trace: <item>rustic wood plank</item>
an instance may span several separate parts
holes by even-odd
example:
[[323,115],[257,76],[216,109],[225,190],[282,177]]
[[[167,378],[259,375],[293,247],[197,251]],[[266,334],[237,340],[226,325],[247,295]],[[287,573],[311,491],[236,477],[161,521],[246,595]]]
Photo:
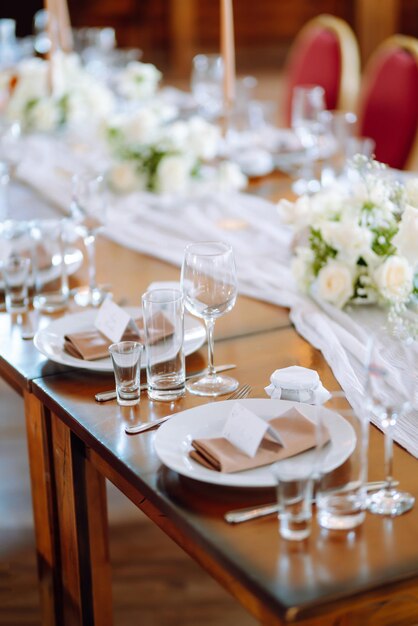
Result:
[[71,432],[62,421],[52,414],[52,428],[59,528],[62,579],[62,595],[63,625],[68,626],[109,626],[113,623],[108,540],[106,493],[104,479],[86,461],[84,445]]
[[48,412],[44,410],[40,402],[31,394],[25,391],[24,395],[27,437],[30,471],[37,558],[42,621],[43,626],[59,626],[58,602],[60,597],[60,591],[56,545],[57,539],[57,522],[54,509],[55,498],[51,481],[53,473],[51,465],[51,432]]

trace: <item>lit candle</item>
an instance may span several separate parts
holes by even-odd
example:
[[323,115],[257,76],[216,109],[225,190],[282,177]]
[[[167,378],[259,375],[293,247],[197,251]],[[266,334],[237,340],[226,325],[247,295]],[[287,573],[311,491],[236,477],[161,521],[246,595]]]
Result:
[[235,57],[234,34],[233,13],[232,0],[221,0],[221,53],[223,61],[224,71],[223,87],[224,95],[224,103],[226,111],[231,110],[235,97]]

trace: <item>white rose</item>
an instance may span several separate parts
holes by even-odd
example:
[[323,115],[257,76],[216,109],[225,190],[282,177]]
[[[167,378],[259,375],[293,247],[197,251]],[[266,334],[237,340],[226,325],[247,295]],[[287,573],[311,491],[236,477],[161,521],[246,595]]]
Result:
[[167,126],[162,128],[160,139],[161,145],[167,150],[186,151],[188,140],[188,126],[186,122],[182,121],[177,121]]
[[49,98],[38,101],[30,110],[28,117],[28,124],[30,128],[43,132],[49,132],[55,129],[58,125],[60,121],[60,113],[55,101]]
[[394,237],[392,241],[397,248],[399,255],[406,258],[414,269],[418,264],[418,209],[408,205],[403,212],[398,232]]
[[159,126],[159,120],[155,112],[148,108],[142,108],[131,115],[126,119],[123,128],[125,135],[129,142],[138,142],[143,144],[152,142]]
[[407,203],[414,207],[418,207],[418,178],[414,178],[412,179],[408,179],[405,184],[406,198]]
[[190,175],[192,167],[192,164],[189,158],[182,155],[170,155],[162,158],[158,166],[156,174],[156,184],[155,182],[156,191],[162,193],[180,193],[186,191],[190,181]]
[[399,256],[394,255],[387,258],[377,269],[374,273],[377,288],[382,296],[387,300],[391,302],[401,302],[407,299],[413,288],[413,271],[407,259]]
[[309,224],[311,213],[311,207],[310,198],[307,196],[300,196],[295,202],[291,202],[285,199],[281,200],[278,204],[278,211],[282,221],[286,224],[292,225],[296,231],[302,230],[308,226]]
[[108,173],[108,181],[111,188],[118,193],[129,193],[141,188],[141,179],[136,170],[135,164],[128,162],[123,162],[113,165]]
[[221,137],[219,128],[199,117],[193,117],[189,122],[188,126],[189,134],[188,140],[190,150],[199,158],[206,160],[214,159],[217,154]]
[[119,80],[119,89],[122,95],[131,99],[144,99],[152,97],[157,89],[158,83],[161,78],[161,72],[153,65],[134,61],[129,63],[121,74]]
[[224,161],[219,164],[217,173],[218,183],[221,189],[241,190],[247,185],[247,179],[240,169],[237,164],[229,161]]
[[291,269],[292,273],[298,286],[302,291],[307,292],[313,280],[312,265],[314,257],[312,250],[306,247],[298,247],[296,250],[296,255],[292,258]]
[[318,297],[340,308],[343,307],[353,294],[353,277],[349,268],[345,265],[336,261],[331,261],[322,267],[318,274],[316,284]]
[[367,256],[373,240],[373,236],[370,230],[359,226],[354,219],[344,219],[337,222],[325,222],[319,227],[324,240],[338,252],[338,259],[351,265],[356,264],[359,258]]

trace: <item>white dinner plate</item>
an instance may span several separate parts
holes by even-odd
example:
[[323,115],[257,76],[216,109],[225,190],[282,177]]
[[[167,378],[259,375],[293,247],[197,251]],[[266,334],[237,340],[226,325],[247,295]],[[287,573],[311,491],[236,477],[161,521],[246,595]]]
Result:
[[[204,482],[226,486],[239,487],[273,487],[276,483],[269,466],[233,473],[222,473],[206,468],[190,458],[191,443],[194,438],[221,437],[223,426],[234,402],[239,402],[261,417],[269,420],[280,415],[292,407],[296,408],[307,418],[314,418],[316,407],[311,405],[283,400],[261,399],[245,399],[209,403],[178,413],[160,427],[156,434],[154,443],[157,455],[166,466],[182,475]],[[329,431],[331,439],[323,467],[324,471],[331,471],[343,463],[351,454],[355,448],[356,438],[354,430],[347,420],[326,408],[320,407],[321,415]],[[285,461],[299,463],[302,457],[308,462],[308,455],[313,455],[314,451],[310,450]]]
[[[81,266],[83,259],[83,254],[81,250],[77,248],[68,248],[65,254],[66,274],[70,275],[74,274]],[[39,273],[39,284],[42,286],[59,278],[61,269],[58,265],[51,265],[50,266],[40,270]],[[29,279],[29,287],[33,287],[34,280],[32,274]],[[0,276],[0,289],[4,289],[4,281]]]
[[[96,371],[109,372],[114,371],[109,357],[92,361],[87,361],[70,355],[64,351],[64,336],[69,333],[78,332],[91,329],[98,310],[89,310],[68,315],[53,321],[45,328],[38,331],[33,339],[36,347],[44,356],[57,363],[69,366]],[[186,356],[199,349],[205,341],[206,333],[203,324],[196,318],[185,314],[184,321],[185,327],[184,350]],[[127,308],[128,313],[134,318],[141,316],[141,310],[137,308]]]

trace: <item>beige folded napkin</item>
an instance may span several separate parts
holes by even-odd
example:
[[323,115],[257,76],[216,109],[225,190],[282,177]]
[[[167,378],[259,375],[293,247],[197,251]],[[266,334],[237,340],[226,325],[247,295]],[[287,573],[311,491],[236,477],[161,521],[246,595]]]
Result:
[[[94,327],[85,331],[66,334],[64,337],[64,350],[73,357],[89,361],[105,358],[109,355],[108,348],[113,342]],[[174,328],[170,321],[161,313],[157,313],[154,317],[153,324],[153,332],[149,343],[154,344],[173,333]],[[128,325],[120,341],[138,341],[144,344],[145,338],[144,326],[142,317],[134,320],[136,328]]]
[[[291,457],[317,446],[317,438],[315,424],[306,418],[295,408],[292,408],[281,415],[268,421],[270,425],[279,433],[283,446],[266,434],[253,458],[242,452],[226,439],[222,437],[214,438],[197,439],[192,441],[193,449],[189,453],[190,457],[206,467],[220,472],[231,473],[255,468],[270,464],[283,459]],[[326,443],[330,438],[328,432],[322,444]]]

